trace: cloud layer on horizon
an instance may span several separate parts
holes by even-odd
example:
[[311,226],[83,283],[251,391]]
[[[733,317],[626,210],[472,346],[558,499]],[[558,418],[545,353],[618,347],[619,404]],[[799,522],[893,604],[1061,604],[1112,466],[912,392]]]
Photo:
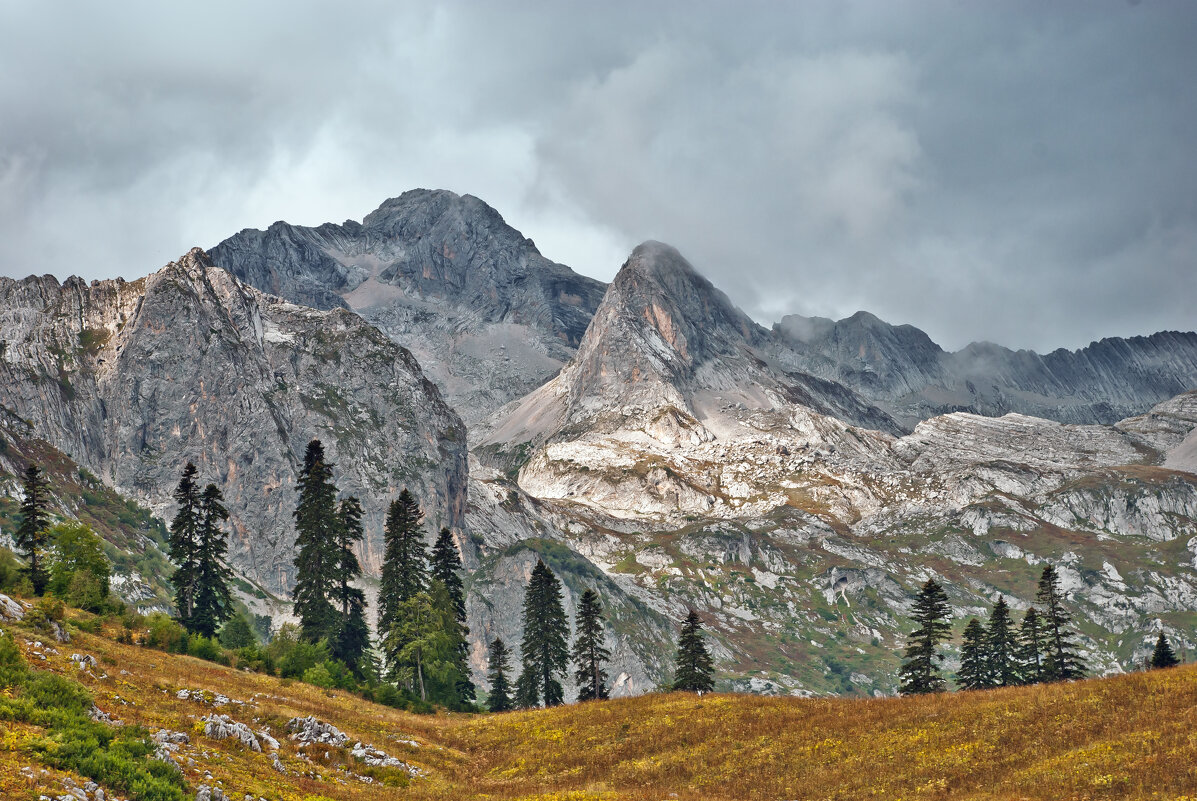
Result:
[[419,10],[376,1],[334,6],[311,2],[245,4],[5,4],[0,17],[0,275],[141,276],[196,245],[210,246],[243,227],[360,219],[386,198],[418,186],[472,193],[492,204],[549,257],[608,280],[635,244],[648,238],[669,242],[749,313],[766,323],[788,313],[840,317],[864,308],[891,322],[917,324],[947,348],[987,339],[1013,347],[1079,347],[1098,337],[1197,327],[1197,98],[1189,84],[1197,69],[1197,7],[1164,3],[1022,2],[969,6],[945,2],[564,4],[448,2]]

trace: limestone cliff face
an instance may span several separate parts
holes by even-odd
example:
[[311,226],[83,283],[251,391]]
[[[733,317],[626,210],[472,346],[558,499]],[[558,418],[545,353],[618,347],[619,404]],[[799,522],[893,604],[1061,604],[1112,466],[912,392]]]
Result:
[[387,201],[361,221],[307,228],[278,222],[265,231],[244,230],[211,249],[213,261],[250,285],[296,302],[321,308],[351,307],[413,353],[452,405],[471,423],[551,378],[571,356],[602,297],[604,285],[543,257],[531,241],[505,223],[495,210],[475,197],[443,191],[414,190]]
[[464,426],[409,354],[348,310],[316,311],[266,296],[215,267],[199,249],[137,282],[38,279],[0,280],[0,404],[31,423],[34,436],[50,442],[124,494],[165,513],[183,464],[194,461],[203,477],[222,486],[233,518],[232,562],[269,589],[285,590],[293,579],[292,556],[295,477],[308,439],[321,438],[334,464],[340,489],[360,497],[366,509],[367,538],[362,555],[366,568],[377,568],[381,554],[381,525],[389,499],[409,485],[424,504],[430,531],[441,525],[461,528],[465,509],[466,466]]
[[1027,350],[1014,351],[989,343],[974,343],[959,352],[945,352],[920,330],[908,325],[893,326],[863,311],[841,321],[787,315],[772,329],[783,361],[793,367],[844,384],[893,414],[906,428],[937,414],[959,411],[995,416],[1015,412],[1071,423],[1114,423],[1197,386],[1197,333],[1163,332],[1143,337],[1103,339],[1075,352],[1062,349],[1042,355]]

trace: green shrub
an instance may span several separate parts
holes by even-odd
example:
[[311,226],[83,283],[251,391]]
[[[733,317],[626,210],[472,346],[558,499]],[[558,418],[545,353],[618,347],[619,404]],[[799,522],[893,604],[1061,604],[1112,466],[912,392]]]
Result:
[[22,654],[10,635],[4,634],[0,639],[0,689],[5,689],[14,686],[19,683],[26,677],[27,671]]
[[322,663],[306,669],[302,676],[302,680],[306,683],[327,689],[331,689],[335,687],[336,683],[333,677],[327,669],[324,663]]
[[186,630],[179,623],[163,613],[158,612],[150,615],[147,621],[148,625],[148,632],[146,644],[152,647],[174,653],[183,653],[187,651],[188,639]]
[[215,639],[210,639],[198,634],[193,634],[188,638],[187,649],[188,655],[214,662],[223,662],[227,661],[219,644]]
[[222,645],[227,648],[235,650],[257,645],[257,640],[249,622],[243,614],[238,613],[228,620],[220,631],[219,638]]
[[6,548],[0,548],[0,591],[7,594],[17,592],[21,585],[23,576],[22,567],[13,553]]

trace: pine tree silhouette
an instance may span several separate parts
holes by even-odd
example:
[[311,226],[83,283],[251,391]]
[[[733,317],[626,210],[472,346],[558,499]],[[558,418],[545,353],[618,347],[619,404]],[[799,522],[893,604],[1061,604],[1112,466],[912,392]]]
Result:
[[713,661],[706,647],[702,633],[702,624],[696,610],[690,609],[680,632],[675,665],[674,680],[670,688],[675,691],[695,692],[700,693],[712,691],[714,687],[713,676]]
[[566,673],[569,657],[567,642],[569,627],[562,603],[561,583],[542,561],[538,560],[526,592],[523,613],[524,632],[521,649],[522,671],[517,683],[517,692],[521,706],[534,706],[541,702],[547,707],[562,703],[564,696],[559,677]]
[[1000,595],[988,622],[987,635],[988,673],[993,686],[1013,686],[1021,683],[1021,674],[1018,653],[1018,644],[1009,606]]
[[576,636],[571,657],[576,667],[575,680],[578,687],[578,701],[608,699],[606,663],[610,660],[610,651],[604,646],[602,608],[598,594],[592,589],[586,589],[581,597],[578,608],[576,622]]
[[1165,634],[1161,631],[1157,640],[1150,662],[1151,669],[1161,669],[1176,666],[1179,662]]
[[187,462],[173,496],[179,508],[171,523],[168,543],[170,557],[177,567],[170,579],[174,592],[174,602],[177,619],[190,630],[196,589],[200,518],[200,491],[196,479],[198,471],[193,463]]
[[444,585],[452,607],[455,626],[451,634],[454,640],[455,658],[453,683],[456,699],[461,706],[476,699],[476,688],[471,680],[468,662],[468,639],[469,629],[466,623],[466,613],[464,585],[460,574],[463,568],[459,552],[449,528],[442,528],[432,550],[429,569],[431,577]]
[[990,670],[991,655],[989,651],[989,639],[983,626],[974,618],[969,621],[963,632],[961,651],[961,665],[956,677],[957,684],[964,690],[975,690],[984,689],[994,686]]
[[950,635],[950,610],[946,594],[940,585],[933,579],[928,579],[920,591],[915,603],[912,617],[919,626],[909,637],[904,654],[905,662],[900,669],[901,689],[902,694],[918,694],[938,692],[945,688],[945,683],[939,669],[944,657],[937,649]]
[[361,503],[356,497],[350,496],[341,500],[338,511],[336,575],[338,579],[333,591],[332,600],[338,616],[334,634],[330,643],[330,655],[346,665],[361,679],[367,670],[364,658],[370,646],[369,631],[365,618],[366,601],[362,590],[350,583],[360,577],[362,570],[352,547],[364,538]]
[[1057,573],[1052,565],[1047,564],[1039,581],[1036,601],[1041,610],[1041,621],[1047,645],[1043,661],[1043,681],[1069,680],[1084,677],[1085,670],[1070,630],[1071,617],[1064,607]]
[[232,614],[233,601],[229,585],[232,579],[232,572],[226,563],[228,547],[228,535],[223,529],[223,524],[230,516],[223,503],[223,497],[218,487],[209,483],[200,498],[198,542],[195,560],[195,593],[193,611],[189,621],[191,630],[206,637],[214,637],[221,626]]
[[509,664],[509,652],[502,639],[496,638],[490,643],[487,678],[491,687],[487,702],[488,709],[492,712],[499,712],[511,710],[514,705],[508,678]]
[[47,509],[48,499],[48,482],[42,470],[36,465],[31,463],[24,472],[22,477],[24,497],[20,506],[21,521],[14,535],[15,544],[26,560],[26,569],[35,595],[42,596],[49,581],[49,574],[45,565],[49,520]]
[[338,582],[337,571],[340,555],[337,544],[339,523],[336,505],[337,491],[332,479],[332,466],[325,461],[325,453],[320,441],[314,439],[307,445],[303,469],[298,480],[299,501],[294,515],[296,523],[296,581],[293,593],[295,614],[300,618],[300,634],[308,642],[333,639],[339,616],[330,599]]

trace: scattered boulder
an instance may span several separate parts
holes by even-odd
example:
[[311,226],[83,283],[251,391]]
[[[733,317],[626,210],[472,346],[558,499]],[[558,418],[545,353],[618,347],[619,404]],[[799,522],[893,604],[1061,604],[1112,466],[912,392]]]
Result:
[[262,748],[256,735],[247,725],[234,720],[227,715],[219,714],[212,714],[201,719],[205,724],[204,735],[214,739],[237,739],[245,746],[256,752],[261,752]]
[[303,718],[292,718],[287,724],[286,728],[291,734],[289,738],[297,742],[302,746],[315,743],[330,745],[337,747],[345,747],[349,740],[348,736],[335,727],[312,716]]
[[18,602],[6,595],[0,593],[0,619],[14,622],[18,622],[24,619],[25,613],[24,607]]

